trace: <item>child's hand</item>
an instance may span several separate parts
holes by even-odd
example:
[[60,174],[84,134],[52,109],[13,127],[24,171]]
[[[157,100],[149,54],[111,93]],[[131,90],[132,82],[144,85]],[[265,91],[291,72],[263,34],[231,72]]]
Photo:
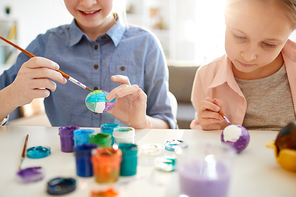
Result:
[[33,99],[38,98],[44,98],[49,96],[51,91],[55,91],[56,87],[56,83],[51,80],[53,80],[58,82],[64,84],[66,83],[66,79],[58,72],[59,66],[54,62],[45,58],[39,57],[33,57],[23,64],[18,73],[13,83],[9,86],[10,90],[11,102],[16,106],[21,106],[30,103]]
[[204,130],[220,130],[224,129],[227,125],[226,125],[224,120],[218,112],[223,104],[222,100],[214,98],[214,99],[207,97],[206,99],[202,101],[199,110],[198,117],[199,123]]
[[118,82],[122,85],[112,90],[107,96],[107,100],[111,100],[116,98],[116,103],[114,107],[108,112],[113,115],[117,118],[123,121],[130,126],[136,128],[145,128],[147,125],[146,113],[146,109],[147,95],[136,85],[130,85],[128,77],[120,75],[116,75],[111,77],[112,81]]

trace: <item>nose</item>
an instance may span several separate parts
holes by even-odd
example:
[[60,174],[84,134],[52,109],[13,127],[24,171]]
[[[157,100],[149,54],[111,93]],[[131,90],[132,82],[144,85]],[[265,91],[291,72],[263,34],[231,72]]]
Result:
[[249,61],[251,61],[257,58],[256,51],[254,47],[248,46],[250,47],[246,47],[243,51],[242,50],[240,55],[244,58],[243,59],[248,62]]
[[97,3],[97,0],[81,0],[80,3],[81,4],[86,8],[91,8],[92,6],[93,5]]

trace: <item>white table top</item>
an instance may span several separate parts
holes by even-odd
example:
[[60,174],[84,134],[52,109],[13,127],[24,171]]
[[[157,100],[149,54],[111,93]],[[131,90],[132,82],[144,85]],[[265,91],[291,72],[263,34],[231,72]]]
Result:
[[[0,196],[7,197],[28,196],[32,197],[51,196],[46,193],[46,185],[49,180],[56,177],[71,177],[76,179],[77,183],[77,187],[75,191],[63,196],[90,196],[91,189],[107,189],[111,184],[99,184],[95,182],[94,177],[88,178],[83,178],[76,175],[75,159],[73,153],[63,153],[60,149],[60,142],[57,127],[12,126],[2,126],[0,130]],[[289,172],[284,170],[276,163],[273,150],[266,148],[265,143],[275,139],[278,132],[266,131],[249,131],[251,138],[250,144],[244,151],[237,155],[235,163],[229,197],[232,197],[289,197],[296,196],[296,173]],[[163,172],[155,170],[153,166],[144,166],[139,163],[136,176],[127,177],[121,177],[113,186],[120,191],[120,196],[133,197],[177,197],[179,189],[177,172]],[[186,143],[194,139],[209,139],[220,140],[220,131],[173,130],[137,130],[136,133],[135,143],[139,146],[149,143],[158,143],[163,144],[166,140],[175,139],[183,139]],[[15,179],[16,172],[19,164],[23,145],[26,134],[30,134],[27,148],[40,145],[51,147],[51,155],[42,159],[35,159],[25,158],[22,167],[42,166],[45,170],[45,178],[40,182],[26,184],[18,183]],[[95,128],[96,133],[100,131],[100,128]]]

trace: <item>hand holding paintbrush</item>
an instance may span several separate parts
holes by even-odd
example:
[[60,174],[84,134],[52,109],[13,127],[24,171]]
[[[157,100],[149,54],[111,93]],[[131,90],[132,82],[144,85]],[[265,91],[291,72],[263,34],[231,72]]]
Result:
[[223,104],[222,100],[214,98],[214,99],[207,97],[206,99],[202,101],[199,107],[198,116],[198,120],[192,122],[191,124],[191,128],[194,128],[195,125],[199,125],[205,130],[221,130],[225,128],[226,126],[231,124],[231,123],[225,115],[225,114],[221,112],[221,107]]
[[[92,91],[93,91],[93,90],[89,88],[77,80],[63,72],[59,70],[56,70],[62,74],[62,76],[63,76],[75,84],[87,90]],[[23,52],[25,54],[29,56],[30,57],[34,57],[36,56],[18,46],[15,44],[4,38],[0,36],[0,40],[1,39],[9,44]]]

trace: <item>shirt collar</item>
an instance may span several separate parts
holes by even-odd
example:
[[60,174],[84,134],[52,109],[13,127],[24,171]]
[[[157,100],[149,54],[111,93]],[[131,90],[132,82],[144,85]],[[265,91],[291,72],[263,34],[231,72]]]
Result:
[[73,19],[72,23],[70,25],[69,46],[72,46],[76,44],[80,41],[84,34],[86,37],[86,35],[77,25],[75,21],[75,19]]
[[[123,36],[126,30],[126,25],[123,25],[119,17],[118,17],[117,21],[106,33],[112,40],[115,46],[117,47]],[[72,46],[76,44],[81,40],[83,36],[87,37],[87,36],[77,25],[75,21],[75,19],[74,18],[72,22],[70,25],[70,31],[69,46]]]
[[113,41],[115,46],[117,47],[119,43],[121,40],[122,39],[127,27],[121,23],[121,21],[119,17],[118,16],[117,22],[105,33],[110,36],[110,37]]
[[231,61],[226,54],[220,63],[219,64],[217,73],[214,78],[212,84],[211,82],[210,88],[214,88],[223,84],[226,83],[235,91],[240,95],[242,95],[242,94],[238,85],[237,84],[232,71],[232,65]]

